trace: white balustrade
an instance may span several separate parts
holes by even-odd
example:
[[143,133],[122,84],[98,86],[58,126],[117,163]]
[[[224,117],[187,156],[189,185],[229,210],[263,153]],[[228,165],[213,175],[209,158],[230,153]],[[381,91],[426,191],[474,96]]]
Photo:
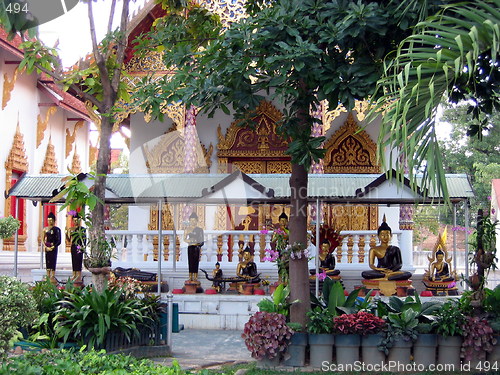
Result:
[[[275,264],[270,262],[264,262],[259,259],[261,250],[271,248],[272,232],[265,233],[258,231],[233,231],[205,230],[205,243],[202,249],[202,255],[199,267],[210,269],[217,260],[220,253],[221,267],[228,269],[235,268],[239,260],[238,253],[240,248],[239,241],[244,241],[243,248],[250,244],[254,250],[254,259],[260,269],[275,268]],[[117,254],[117,260],[131,267],[144,266],[148,264],[153,268],[155,262],[153,256],[154,239],[158,235],[157,231],[131,231],[111,230],[106,232],[107,238],[113,238]],[[336,256],[340,253],[340,262],[337,257],[337,268],[341,270],[356,270],[367,269],[371,242],[376,235],[376,231],[342,231],[343,240],[340,246],[334,250]],[[176,248],[176,240],[172,230],[164,230],[162,235],[168,237],[168,249],[165,249],[165,255],[168,251],[168,261],[163,263],[166,268],[172,267],[178,250],[180,256],[176,266],[181,268],[187,267],[187,245],[183,240],[183,230],[177,231],[177,238],[180,242],[180,248]],[[415,265],[421,265],[424,254],[418,255],[414,253]],[[392,245],[399,243],[400,232],[395,232],[393,236]],[[310,253],[313,258],[316,251],[315,246],[309,243]],[[310,262],[310,268],[314,267],[314,257]],[[229,260],[232,255],[232,261]]]

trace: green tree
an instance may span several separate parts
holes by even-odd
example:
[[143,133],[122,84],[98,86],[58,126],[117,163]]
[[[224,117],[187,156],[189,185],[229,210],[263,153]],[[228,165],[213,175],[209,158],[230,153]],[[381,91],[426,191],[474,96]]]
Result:
[[[175,24],[157,20],[155,29],[150,33],[147,47],[171,52],[165,54],[165,66],[177,67],[174,75],[147,82],[136,94],[144,111],[161,118],[161,107],[167,103],[180,100],[187,105],[195,105],[212,114],[219,109],[228,114],[232,111],[246,125],[250,125],[251,114],[265,96],[284,106],[284,117],[278,128],[279,134],[290,141],[287,153],[291,156],[291,215],[289,224],[291,244],[306,244],[308,170],[312,163],[323,157],[324,151],[321,147],[324,137],[313,137],[311,131],[314,121],[309,112],[325,99],[335,108],[340,101],[348,110],[352,108],[355,101],[368,98],[374,93],[375,85],[383,72],[382,62],[387,53],[396,47],[402,39],[410,34],[410,27],[436,11],[441,1],[410,1],[287,0],[247,1],[249,17],[231,25],[203,49],[198,48],[198,42],[183,25],[182,18]],[[307,259],[290,261],[290,299],[300,301],[291,306],[291,321],[304,324],[310,306],[309,297]]]
[[491,194],[491,179],[500,177],[500,112],[495,111],[490,115],[482,115],[486,120],[482,133],[475,136],[468,136],[471,130],[471,124],[475,123],[472,114],[468,113],[468,103],[455,106],[448,106],[444,111],[441,120],[453,126],[448,138],[440,142],[440,146],[443,151],[443,167],[447,173],[465,173],[470,176],[475,195],[471,203],[471,212],[477,212],[481,208],[488,212],[489,204],[488,198]]
[[387,58],[384,76],[379,82],[379,89],[383,95],[379,98],[374,110],[386,109],[379,139],[379,156],[383,157],[384,146],[400,148],[402,154],[406,156],[403,163],[397,160],[399,172],[403,172],[409,166],[410,177],[415,181],[415,170],[425,169],[425,186],[431,186],[448,196],[445,182],[442,153],[437,141],[435,129],[435,121],[436,109],[442,100],[454,103],[467,100],[474,122],[469,124],[469,136],[482,136],[484,132],[488,133],[488,120],[484,115],[500,109],[500,88],[498,84],[500,77],[499,55],[500,25],[500,0],[481,0],[479,1],[466,1],[447,6],[440,12],[417,25],[414,34],[403,41],[394,55]]
[[[34,37],[35,33],[32,29],[28,34],[23,31],[32,24],[23,12],[13,15],[7,11],[4,2],[0,3],[0,24],[12,35],[19,33],[23,38],[30,37],[20,47],[24,49],[24,57],[19,66],[20,69],[26,69],[28,73],[44,73],[53,78],[64,90],[68,90],[91,105],[91,115],[100,132],[93,194],[97,197],[97,203],[92,210],[92,225],[90,229],[90,257],[109,264],[109,257],[102,257],[106,252],[97,245],[104,236],[105,210],[104,204],[106,177],[109,170],[111,151],[110,140],[112,133],[119,126],[114,119],[118,110],[117,105],[121,100],[126,102],[130,99],[127,86],[122,78],[126,48],[128,44],[127,30],[129,22],[129,6],[133,0],[111,0],[110,12],[107,24],[107,32],[100,44],[97,39],[94,17],[93,4],[97,0],[82,0],[88,4],[88,14],[92,44],[92,52],[90,57],[64,73],[56,49],[47,47],[40,41]],[[183,10],[194,1],[182,0],[157,0],[167,8],[171,15],[182,14]],[[192,35],[196,35],[197,30],[213,30],[214,17],[202,17],[207,13],[199,12],[195,23],[191,28]],[[119,25],[115,28],[114,21],[115,12],[120,11]],[[207,19],[210,27],[206,26]]]

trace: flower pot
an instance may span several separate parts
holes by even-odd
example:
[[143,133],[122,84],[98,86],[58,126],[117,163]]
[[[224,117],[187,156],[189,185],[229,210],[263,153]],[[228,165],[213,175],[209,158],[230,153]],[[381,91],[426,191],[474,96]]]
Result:
[[359,361],[359,350],[361,339],[360,335],[356,334],[346,334],[344,335],[336,335],[335,338],[336,360],[337,365],[343,365],[352,364],[357,361]]
[[310,367],[321,368],[324,361],[331,363],[333,356],[333,348],[335,336],[332,334],[309,334],[310,360]]
[[361,337],[361,359],[365,365],[371,365],[382,364],[385,360],[385,353],[377,348],[383,337],[381,334],[369,334]]
[[393,348],[390,348],[389,353],[387,358],[388,362],[394,362],[400,364],[407,365],[405,364],[410,364],[411,356],[411,350],[413,343],[410,338],[408,341],[401,338],[394,342]]
[[461,336],[438,336],[438,365],[453,364],[458,369],[460,365],[460,355],[462,340],[463,340]]
[[257,367],[263,369],[272,369],[278,367],[280,363],[280,355],[278,354],[277,356],[273,358],[269,358],[265,357],[261,359],[256,362]]
[[98,268],[88,268],[91,273],[93,287],[98,291],[103,291],[107,286],[108,278],[111,271],[111,267],[102,267]]
[[436,354],[438,342],[438,336],[435,334],[419,334],[416,340],[413,345],[413,350],[414,362],[418,365],[422,365],[426,368],[436,363]]
[[287,355],[285,355],[286,360],[282,364],[286,366],[301,367],[305,367],[306,349],[308,342],[308,333],[297,332],[293,334],[290,342],[287,349]]

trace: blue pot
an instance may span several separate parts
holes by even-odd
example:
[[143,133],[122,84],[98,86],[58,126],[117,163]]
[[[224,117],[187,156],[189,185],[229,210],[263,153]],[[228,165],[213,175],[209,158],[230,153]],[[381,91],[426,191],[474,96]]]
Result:
[[308,341],[308,333],[303,333],[297,332],[292,335],[290,343],[288,346],[287,351],[283,365],[287,366],[298,367],[305,367],[306,349]]

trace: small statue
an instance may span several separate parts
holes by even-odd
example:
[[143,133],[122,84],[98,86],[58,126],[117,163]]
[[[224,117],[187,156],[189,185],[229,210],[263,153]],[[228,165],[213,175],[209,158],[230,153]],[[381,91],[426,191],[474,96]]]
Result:
[[223,276],[223,272],[220,268],[220,263],[216,262],[214,270],[212,271],[212,275],[213,279],[212,286],[216,291],[220,293],[222,289],[223,282],[222,280]]
[[47,277],[53,284],[57,284],[57,281],[55,277],[55,272],[57,260],[58,251],[58,247],[61,243],[61,229],[55,226],[56,217],[55,217],[54,213],[50,212],[47,217],[48,226],[43,229],[43,235],[42,239],[44,246],[46,263],[46,267]]
[[288,233],[288,217],[284,211],[283,211],[278,218],[278,223],[281,228],[287,233]]
[[81,226],[81,218],[79,213],[75,212],[72,217],[73,226],[66,229],[66,239],[70,242],[71,246],[72,271],[72,276],[71,280],[76,283],[82,283],[82,268],[83,256],[85,251],[86,241],[86,229]]
[[[384,216],[383,222],[378,229],[378,237],[380,241],[380,245],[373,247],[369,253],[369,265],[371,270],[362,272],[362,277],[365,279],[381,279],[394,281],[407,280],[413,275],[410,272],[400,271],[402,264],[402,258],[400,248],[389,244],[392,238],[392,231],[386,222],[385,214]],[[377,260],[377,264],[375,267],[375,260]]]
[[[319,267],[320,273],[326,273],[327,276],[336,276],[340,274],[340,271],[335,269],[336,262],[335,261],[335,257],[331,248],[330,241],[325,238],[322,242],[319,255],[319,262],[320,260]],[[310,275],[316,275],[316,269],[310,269]]]
[[435,295],[457,295],[458,291],[455,284],[456,277],[455,276],[455,272],[452,272],[450,263],[452,259],[450,255],[448,258],[448,252],[446,246],[447,230],[445,229],[443,233],[439,236],[433,249],[432,256],[428,256],[429,265],[429,269],[425,271],[423,281],[427,291],[431,291]]
[[197,281],[198,277],[198,272],[200,256],[201,248],[204,243],[204,233],[202,228],[198,227],[198,216],[194,212],[190,215],[189,222],[189,226],[185,229],[184,239],[188,244],[188,257],[189,279],[191,281]]
[[239,277],[245,279],[251,282],[258,277],[257,268],[256,263],[252,261],[252,256],[250,248],[247,246],[243,252],[243,259],[238,264],[236,272],[238,278]]

